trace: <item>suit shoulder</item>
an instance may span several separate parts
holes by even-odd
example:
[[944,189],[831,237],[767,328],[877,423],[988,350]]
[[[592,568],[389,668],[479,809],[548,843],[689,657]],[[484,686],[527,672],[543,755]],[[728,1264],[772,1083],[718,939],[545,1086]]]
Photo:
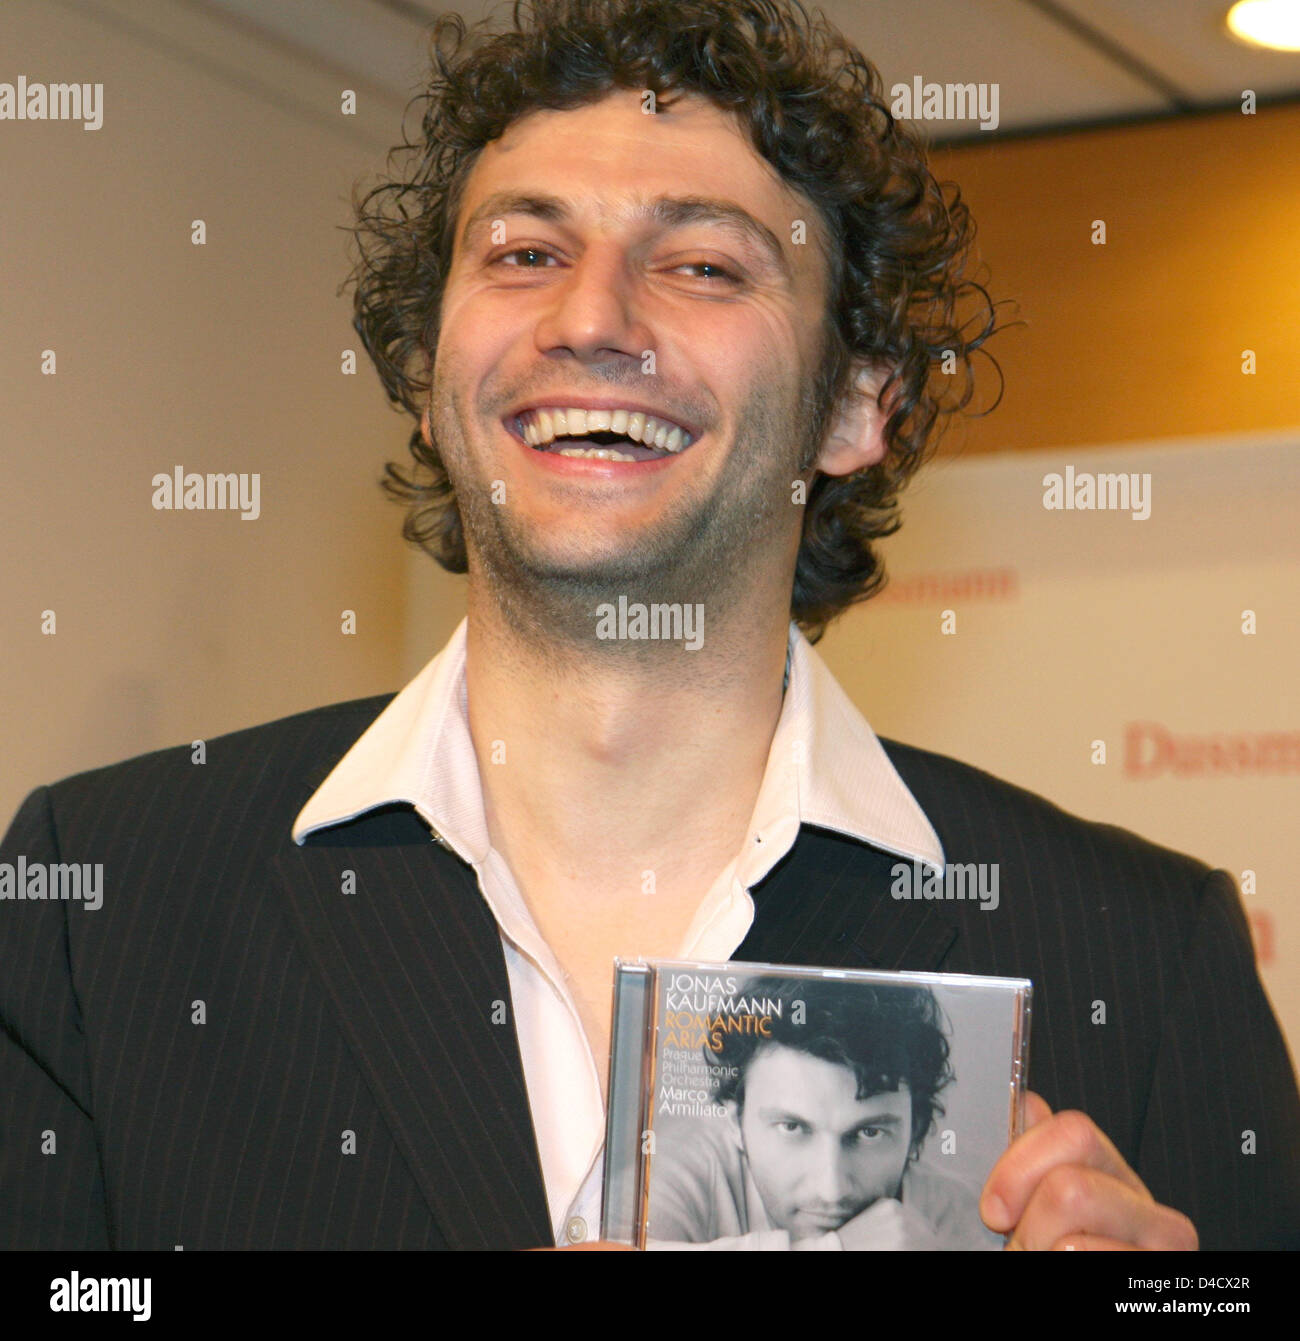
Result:
[[53,805],[76,808],[89,798],[115,795],[124,797],[181,786],[202,788],[206,784],[225,785],[235,775],[252,788],[260,777],[295,771],[312,790],[395,696],[387,694],[322,706],[203,740],[202,767],[195,755],[195,741],[160,749],[66,777],[48,786]]
[[968,763],[931,751],[883,738],[881,742],[895,768],[939,834],[949,860],[955,860],[954,853],[991,844],[1024,846],[1036,853],[1072,851],[1081,860],[1157,869],[1181,882],[1189,879],[1198,886],[1213,869],[1201,860],[1155,842],[1121,826],[1075,815],[1047,798]]

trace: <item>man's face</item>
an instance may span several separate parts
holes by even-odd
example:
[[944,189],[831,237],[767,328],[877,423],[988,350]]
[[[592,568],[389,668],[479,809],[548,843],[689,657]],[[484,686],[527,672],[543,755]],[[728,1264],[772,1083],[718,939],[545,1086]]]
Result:
[[776,1043],[762,1047],[747,1068],[740,1129],[752,1176],[774,1227],[787,1230],[795,1240],[836,1230],[879,1198],[896,1197],[907,1162],[911,1135],[911,1102],[908,1087],[858,1100],[852,1069]]
[[[529,114],[483,151],[466,183],[442,310],[430,406],[431,430],[457,493],[472,565],[513,587],[592,597],[614,593],[696,601],[733,586],[737,572],[787,595],[803,510],[792,501],[792,484],[809,455],[809,391],[820,353],[826,295],[820,225],[812,205],[791,193],[730,120],[701,97],[682,98],[668,112],[646,114],[639,94],[621,90],[584,109]],[[576,459],[537,451],[514,435],[516,413],[524,407],[561,406],[591,397],[655,409],[696,431],[696,440],[681,453],[638,463]],[[750,232],[712,217],[655,219],[644,212],[654,201],[717,201],[753,220]],[[530,205],[518,198],[551,197],[551,204]]]

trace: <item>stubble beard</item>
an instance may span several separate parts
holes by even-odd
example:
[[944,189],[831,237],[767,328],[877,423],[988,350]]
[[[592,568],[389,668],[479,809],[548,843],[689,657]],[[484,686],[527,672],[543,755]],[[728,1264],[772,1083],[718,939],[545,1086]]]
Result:
[[[662,644],[596,638],[598,605],[673,603],[703,605],[706,628],[716,635],[742,611],[765,553],[787,541],[788,509],[794,509],[793,481],[815,448],[810,439],[806,393],[795,411],[782,407],[775,396],[759,391],[745,405],[721,475],[709,495],[688,493],[682,510],[646,525],[613,552],[560,555],[542,544],[505,501],[493,503],[491,482],[476,472],[462,427],[469,419],[464,406],[430,402],[432,436],[455,489],[472,577],[476,569],[508,627],[523,636],[549,643],[556,651],[650,659],[662,651]],[[689,472],[695,465],[686,457],[666,468]],[[717,442],[705,442],[703,451],[719,451]]]

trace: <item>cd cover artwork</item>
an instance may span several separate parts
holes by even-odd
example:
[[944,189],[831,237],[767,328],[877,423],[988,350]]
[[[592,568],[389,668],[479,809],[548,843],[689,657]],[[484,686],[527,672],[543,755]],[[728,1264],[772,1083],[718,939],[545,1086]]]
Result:
[[1020,1130],[1027,1061],[1031,985],[1027,980],[959,975],[837,970],[755,964],[617,961],[604,1182],[603,1238],[648,1249],[779,1250],[997,1250],[1004,1239],[983,1225],[978,1213],[979,1191],[998,1157]]

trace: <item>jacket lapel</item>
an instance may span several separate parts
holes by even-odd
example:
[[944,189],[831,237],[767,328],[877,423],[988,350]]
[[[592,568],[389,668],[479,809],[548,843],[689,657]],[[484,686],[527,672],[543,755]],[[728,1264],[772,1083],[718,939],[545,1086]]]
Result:
[[[478,890],[474,870],[430,841],[427,830],[411,810],[397,807],[315,835],[301,848],[291,845],[273,859],[296,933],[335,1010],[352,1052],[450,1248],[520,1248],[550,1245],[553,1237],[511,1007],[509,984],[498,930]],[[957,922],[936,902],[896,900],[889,893],[896,856],[826,831],[804,827],[791,851],[753,890],[755,923],[733,957],[741,961],[849,968],[937,970],[958,937]]]
[[274,858],[297,934],[309,961],[324,985],[358,1065],[450,1247],[461,1249],[518,1248],[552,1244],[553,1238],[511,1007],[508,978],[498,930],[478,891],[475,872],[455,855],[436,846],[414,812],[395,807],[313,836],[305,847],[292,846]]
[[830,831],[803,826],[789,854],[750,892],[756,908],[754,926],[734,955],[735,960],[821,967],[924,971],[938,970],[959,936],[958,922],[940,901],[894,899],[892,867],[905,859]]

